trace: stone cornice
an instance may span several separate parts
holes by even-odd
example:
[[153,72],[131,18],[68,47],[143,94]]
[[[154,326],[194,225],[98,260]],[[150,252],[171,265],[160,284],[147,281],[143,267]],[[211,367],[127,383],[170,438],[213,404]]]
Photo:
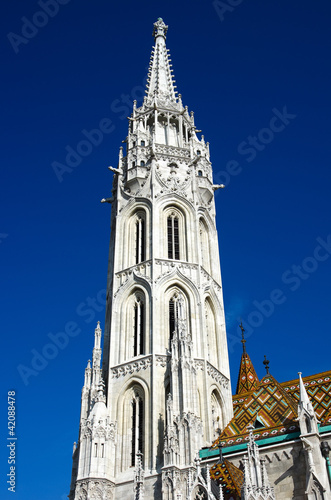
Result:
[[222,385],[223,388],[228,389],[229,387],[229,379],[223,375],[223,374],[207,361],[206,363],[207,367],[207,373],[215,380]]
[[134,372],[138,372],[142,370],[146,370],[147,368],[151,367],[152,363],[152,354],[147,356],[141,357],[127,363],[123,363],[115,367],[111,368],[112,378],[118,378],[122,376],[126,376],[128,374],[133,374]]

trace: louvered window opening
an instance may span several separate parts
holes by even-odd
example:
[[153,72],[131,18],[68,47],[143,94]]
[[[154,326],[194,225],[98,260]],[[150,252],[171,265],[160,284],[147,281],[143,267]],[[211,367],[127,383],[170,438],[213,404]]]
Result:
[[136,223],[136,264],[137,264],[145,260],[145,220],[142,218],[138,218],[137,222]]
[[144,354],[144,304],[140,301],[135,304],[134,309],[134,351],[133,355],[136,356]]
[[179,260],[180,256],[179,239],[179,223],[178,218],[173,216],[169,216],[167,220],[168,245],[168,258],[171,259]]
[[143,433],[144,411],[143,399],[138,396],[133,399],[132,404],[132,439],[131,462],[131,466],[136,466],[136,454],[139,452],[143,453]]
[[172,298],[169,303],[169,324],[170,340],[172,340],[173,334],[175,330],[176,326],[175,309],[175,302]]

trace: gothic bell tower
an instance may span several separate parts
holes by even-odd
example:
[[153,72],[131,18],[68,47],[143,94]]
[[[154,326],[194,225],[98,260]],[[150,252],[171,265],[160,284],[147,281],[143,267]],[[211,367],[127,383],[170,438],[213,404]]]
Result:
[[195,498],[196,458],[201,447],[209,446],[232,417],[232,404],[217,234],[215,220],[214,191],[220,187],[213,184],[208,145],[195,126],[194,117],[175,90],[171,61],[166,42],[167,27],[161,18],[154,25],[153,34],[155,41],[150,60],[146,95],[140,108],[134,101],[124,152],[120,147],[118,167],[110,169],[114,172],[112,197],[107,199],[112,205],[106,316],[102,368],[100,343],[101,331],[97,326],[92,366],[87,364],[83,392],[79,442],[74,452],[74,463],[70,499],[160,499],[169,500]]

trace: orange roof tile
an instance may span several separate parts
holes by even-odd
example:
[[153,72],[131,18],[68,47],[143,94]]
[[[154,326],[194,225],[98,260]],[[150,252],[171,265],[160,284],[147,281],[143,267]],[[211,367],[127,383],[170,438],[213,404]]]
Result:
[[223,494],[225,500],[231,496],[236,499],[240,499],[241,491],[244,481],[244,476],[243,472],[227,459],[223,459],[223,461],[214,465],[210,470],[210,477],[223,487]]
[[242,355],[241,360],[239,374],[237,383],[236,394],[240,394],[248,392],[257,389],[259,384],[259,380],[256,374],[254,367],[248,354],[245,351]]

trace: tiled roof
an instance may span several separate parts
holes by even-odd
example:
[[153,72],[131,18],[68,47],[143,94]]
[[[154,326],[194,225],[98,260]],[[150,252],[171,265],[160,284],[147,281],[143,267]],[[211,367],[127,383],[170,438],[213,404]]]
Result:
[[[220,444],[225,447],[240,445],[250,440],[247,425],[251,424],[256,428],[253,432],[255,441],[275,437],[279,440],[283,441],[299,435],[300,430],[298,422],[298,405],[300,398],[300,390],[299,379],[292,380],[287,382],[280,383],[269,373],[259,381],[250,358],[244,350],[241,360],[236,393],[233,397],[233,405],[234,417],[225,428],[212,447],[216,448]],[[331,425],[331,371],[325,372],[303,378],[304,385],[317,417],[322,432],[324,426]],[[231,498],[240,499],[241,489],[244,479],[243,472],[226,459],[210,468],[210,477],[223,486],[224,498],[227,500]]]
[[[245,385],[240,383],[240,377],[244,370],[241,364],[237,387],[237,394],[233,396],[233,404],[234,416],[220,436],[213,445],[214,447],[221,443],[226,446],[239,444],[248,440],[247,426],[251,424],[255,427],[254,434],[256,440],[292,433],[299,431],[299,427],[297,419],[297,411],[300,393],[299,384],[299,379],[279,384],[272,375],[268,374],[258,383],[256,373],[248,355],[244,352],[241,363],[247,360],[243,356],[247,356],[251,374],[253,369],[255,375],[251,390],[244,392]],[[331,423],[331,371],[303,378],[307,392],[322,427]]]
[[256,428],[254,435],[256,439],[287,433],[298,431],[297,414],[297,404],[295,401],[274,378],[271,374],[267,374],[261,381],[256,389],[244,395],[236,395],[233,400],[234,410],[234,416],[222,433],[214,445],[220,442],[226,445],[238,444],[248,439],[247,425],[251,424]]
[[[322,426],[331,424],[331,371],[325,372],[303,378],[303,380],[306,390],[315,412],[317,418],[320,422]],[[280,384],[284,389],[297,403],[299,400],[300,391],[299,386],[299,378],[291,381],[285,382]]]
[[228,460],[223,458],[223,461],[216,464],[210,469],[210,477],[223,487],[223,491],[224,499],[226,500],[231,497],[235,500],[240,499],[241,491],[243,484],[244,480],[244,476],[243,472]]
[[244,393],[249,392],[257,388],[259,384],[259,380],[256,374],[254,367],[248,354],[245,351],[242,355],[241,360],[239,374],[237,383],[236,394],[240,394]]

